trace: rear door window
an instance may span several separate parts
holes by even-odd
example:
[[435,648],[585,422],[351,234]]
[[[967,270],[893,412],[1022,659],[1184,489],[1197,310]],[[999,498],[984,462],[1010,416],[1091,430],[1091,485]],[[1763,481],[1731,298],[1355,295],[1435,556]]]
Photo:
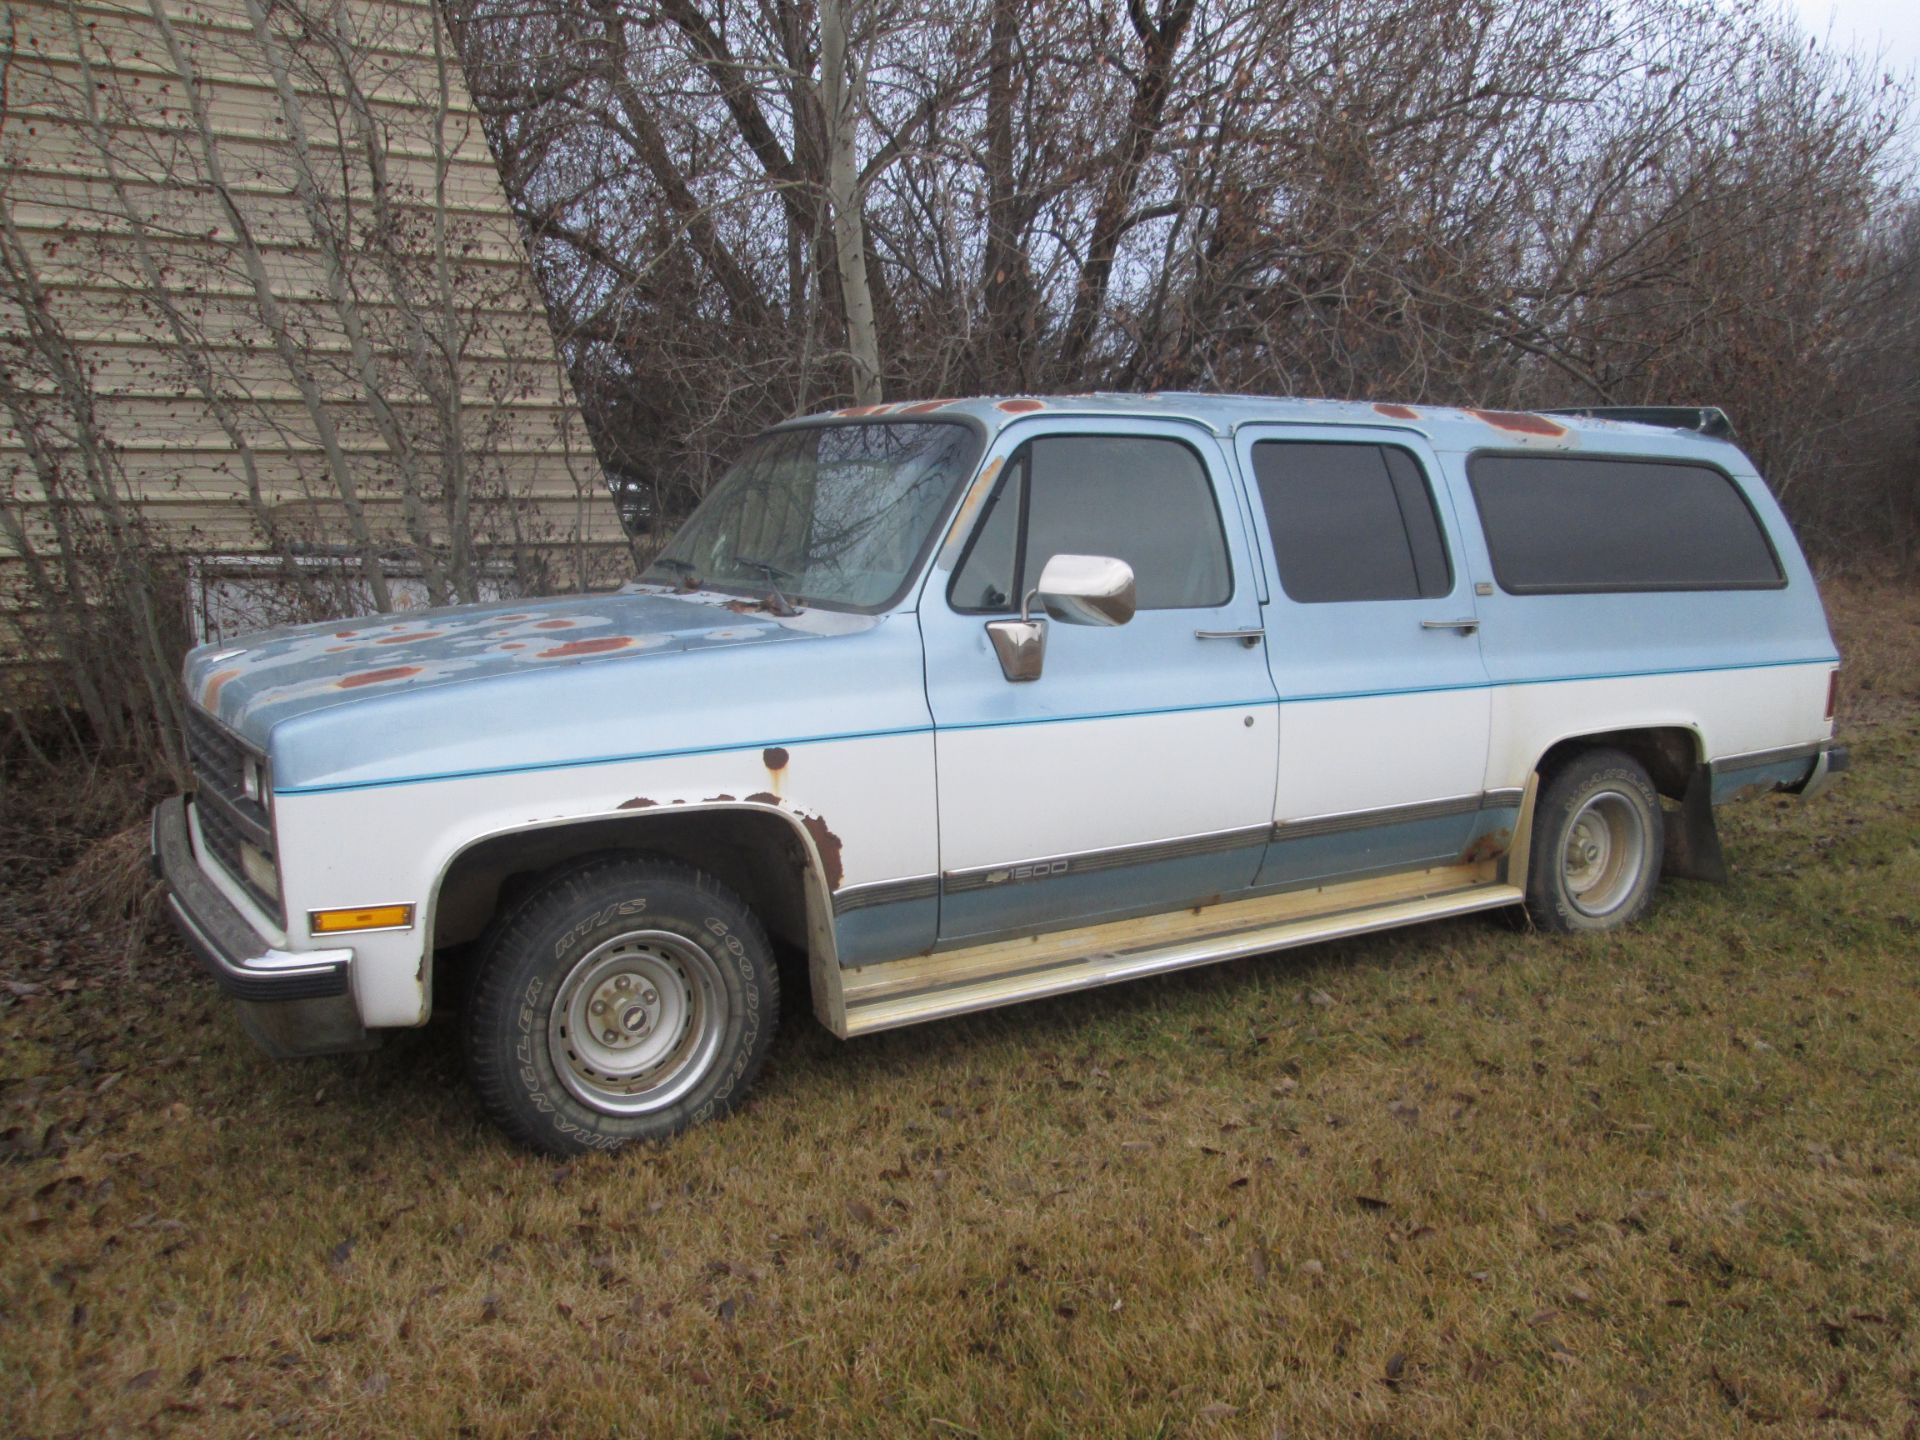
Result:
[[1469,462],[1469,477],[1497,578],[1504,591],[1517,594],[1778,588],[1785,583],[1779,562],[1755,513],[1731,477],[1711,466],[1648,460],[1554,456],[1477,455]]
[[1408,600],[1446,596],[1453,588],[1451,569],[1430,487],[1415,456],[1397,446],[1264,440],[1252,446],[1252,460],[1283,589],[1290,599],[1303,603]]

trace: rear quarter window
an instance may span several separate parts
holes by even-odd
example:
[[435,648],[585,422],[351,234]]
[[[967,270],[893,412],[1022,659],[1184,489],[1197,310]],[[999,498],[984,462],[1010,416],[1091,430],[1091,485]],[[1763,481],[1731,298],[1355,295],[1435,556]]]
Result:
[[1516,594],[1676,591],[1779,588],[1786,583],[1779,561],[1759,519],[1733,479],[1708,465],[1626,458],[1482,454],[1469,460],[1469,478],[1496,575],[1504,591]]

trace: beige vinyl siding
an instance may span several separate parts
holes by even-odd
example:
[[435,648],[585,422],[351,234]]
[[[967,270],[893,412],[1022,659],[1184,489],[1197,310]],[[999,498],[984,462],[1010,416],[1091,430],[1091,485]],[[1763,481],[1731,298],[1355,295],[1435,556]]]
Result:
[[[520,236],[456,61],[429,5],[377,0],[273,6],[262,38],[246,0],[164,0],[66,4],[13,0],[0,175],[11,269],[0,305],[0,359],[10,403],[0,411],[0,495],[17,535],[0,528],[0,686],[15,691],[48,655],[27,548],[57,577],[64,519],[102,523],[101,484],[144,525],[158,564],[182,574],[192,557],[333,553],[350,569],[368,544],[412,575],[423,556],[452,575],[453,517],[468,514],[467,568],[509,566],[551,589],[617,580],[627,562],[625,539],[565,379]],[[257,265],[296,361],[291,369],[255,287]],[[303,171],[275,65],[283,67],[309,164]],[[159,5],[187,62],[177,66],[154,7]]]

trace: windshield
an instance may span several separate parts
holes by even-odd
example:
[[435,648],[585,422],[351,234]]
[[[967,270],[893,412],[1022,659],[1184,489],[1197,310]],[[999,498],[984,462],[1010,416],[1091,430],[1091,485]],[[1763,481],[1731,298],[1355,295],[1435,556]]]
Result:
[[859,610],[876,610],[895,602],[926,550],[934,528],[976,460],[980,442],[970,427],[945,422],[813,426],[772,432],[755,440],[641,577],[660,583],[778,595],[789,602]]

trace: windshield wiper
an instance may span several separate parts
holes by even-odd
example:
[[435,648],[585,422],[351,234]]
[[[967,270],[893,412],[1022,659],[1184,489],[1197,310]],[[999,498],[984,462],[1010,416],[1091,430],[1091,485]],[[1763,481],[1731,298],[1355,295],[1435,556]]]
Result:
[[771,590],[770,598],[774,603],[769,607],[776,616],[786,617],[797,615],[800,610],[784,596],[779,588],[778,580],[782,578],[792,581],[798,578],[794,573],[770,562],[751,558],[735,553],[731,558],[736,565],[760,571],[767,577]]
[[661,555],[654,558],[648,568],[665,567],[678,570],[682,577],[680,584],[685,589],[691,590],[699,588],[699,581],[696,573],[696,566],[687,560],[675,556]]

